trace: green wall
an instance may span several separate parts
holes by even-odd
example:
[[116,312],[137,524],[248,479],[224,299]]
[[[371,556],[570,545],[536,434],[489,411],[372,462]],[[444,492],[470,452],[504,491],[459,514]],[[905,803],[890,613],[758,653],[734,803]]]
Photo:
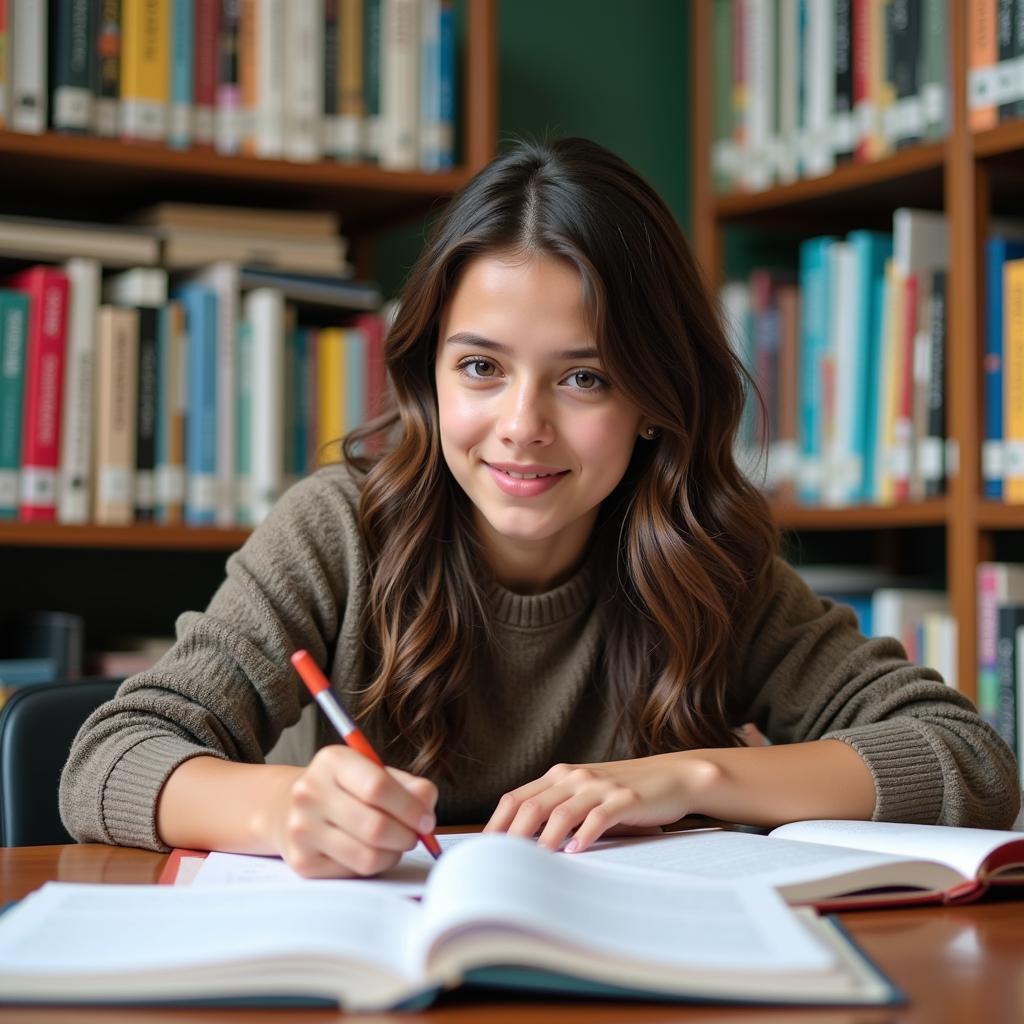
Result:
[[[659,191],[685,230],[690,222],[690,164],[689,131],[691,99],[689,72],[690,0],[499,0],[499,149],[518,138],[543,139],[572,134],[592,138],[624,157]],[[381,238],[378,248],[378,274],[387,295],[396,290],[421,247],[425,225],[419,224]]]

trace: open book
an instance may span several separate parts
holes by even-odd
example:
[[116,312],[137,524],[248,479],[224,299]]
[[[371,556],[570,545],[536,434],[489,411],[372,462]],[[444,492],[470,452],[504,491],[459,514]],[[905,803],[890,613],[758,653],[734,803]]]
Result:
[[771,885],[791,904],[808,903],[827,910],[924,903],[963,903],[980,897],[990,885],[1024,885],[1024,834],[1018,832],[894,823],[839,820],[817,820],[785,824],[764,835],[710,829],[631,839],[607,839],[579,857],[601,864],[643,873],[664,873],[694,881],[742,878]]
[[354,1010],[425,1006],[441,991],[468,983],[578,994],[744,1003],[880,1005],[902,999],[831,919],[788,907],[771,888],[748,884],[692,883],[638,875],[611,882],[607,869],[591,869],[521,839],[488,834],[449,849],[432,872],[421,904],[384,890],[326,881],[306,885],[128,886],[49,883],[0,916],[0,1002],[67,1004],[326,1001]]

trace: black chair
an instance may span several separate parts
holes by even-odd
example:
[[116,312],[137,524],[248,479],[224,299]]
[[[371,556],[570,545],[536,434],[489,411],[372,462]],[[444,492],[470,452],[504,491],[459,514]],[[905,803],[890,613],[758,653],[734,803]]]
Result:
[[62,824],[58,807],[59,778],[77,730],[93,710],[114,696],[121,679],[84,679],[29,687],[16,691],[0,711],[0,846],[46,845],[74,842]]

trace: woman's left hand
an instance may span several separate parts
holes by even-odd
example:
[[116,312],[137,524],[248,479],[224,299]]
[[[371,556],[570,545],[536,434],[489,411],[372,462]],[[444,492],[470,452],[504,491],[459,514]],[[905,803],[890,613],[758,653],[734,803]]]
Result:
[[638,831],[671,823],[694,811],[694,795],[708,782],[708,772],[717,773],[715,765],[688,754],[670,753],[622,761],[582,765],[557,764],[540,778],[503,795],[485,828],[485,832],[503,831],[528,838],[539,833],[538,843],[556,851],[573,830],[576,831],[565,852],[582,852],[607,831]]

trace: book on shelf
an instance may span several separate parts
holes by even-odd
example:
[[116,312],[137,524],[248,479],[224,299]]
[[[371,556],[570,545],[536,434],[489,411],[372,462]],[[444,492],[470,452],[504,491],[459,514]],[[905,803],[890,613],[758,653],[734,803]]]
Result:
[[169,230],[179,230],[228,234],[235,233],[253,234],[261,236],[297,236],[307,239],[329,239],[337,236],[339,228],[337,215],[329,211],[312,211],[277,208],[232,206],[213,204],[176,202],[166,201],[144,208],[132,215],[131,224]]
[[1024,604],[1024,565],[994,562],[980,562],[976,568],[977,599],[977,708],[984,720],[996,727],[1000,702],[999,645],[999,616],[1001,607]]
[[16,519],[19,500],[18,474],[21,462],[22,415],[24,390],[29,308],[29,295],[16,289],[0,288],[0,519]]
[[[607,872],[594,872],[522,839],[482,835],[448,851],[433,870],[421,903],[348,882],[323,881],[305,886],[150,887],[48,883],[0,917],[0,1000],[5,1002],[110,1003],[137,1001],[141,996],[178,1005],[207,1000],[279,1005],[281,1001],[336,1003],[349,1010],[425,1007],[447,990],[469,985],[630,998],[758,1004],[888,1005],[902,998],[832,919],[789,909],[769,887],[634,877],[609,886]],[[84,946],[55,941],[73,919],[89,924],[102,918],[111,941]],[[148,942],[132,941],[140,916],[147,921]]]
[[87,254],[108,266],[132,266],[156,264],[159,260],[159,241],[151,232],[137,228],[41,218],[4,215],[0,217],[0,255],[25,259],[61,260]]

